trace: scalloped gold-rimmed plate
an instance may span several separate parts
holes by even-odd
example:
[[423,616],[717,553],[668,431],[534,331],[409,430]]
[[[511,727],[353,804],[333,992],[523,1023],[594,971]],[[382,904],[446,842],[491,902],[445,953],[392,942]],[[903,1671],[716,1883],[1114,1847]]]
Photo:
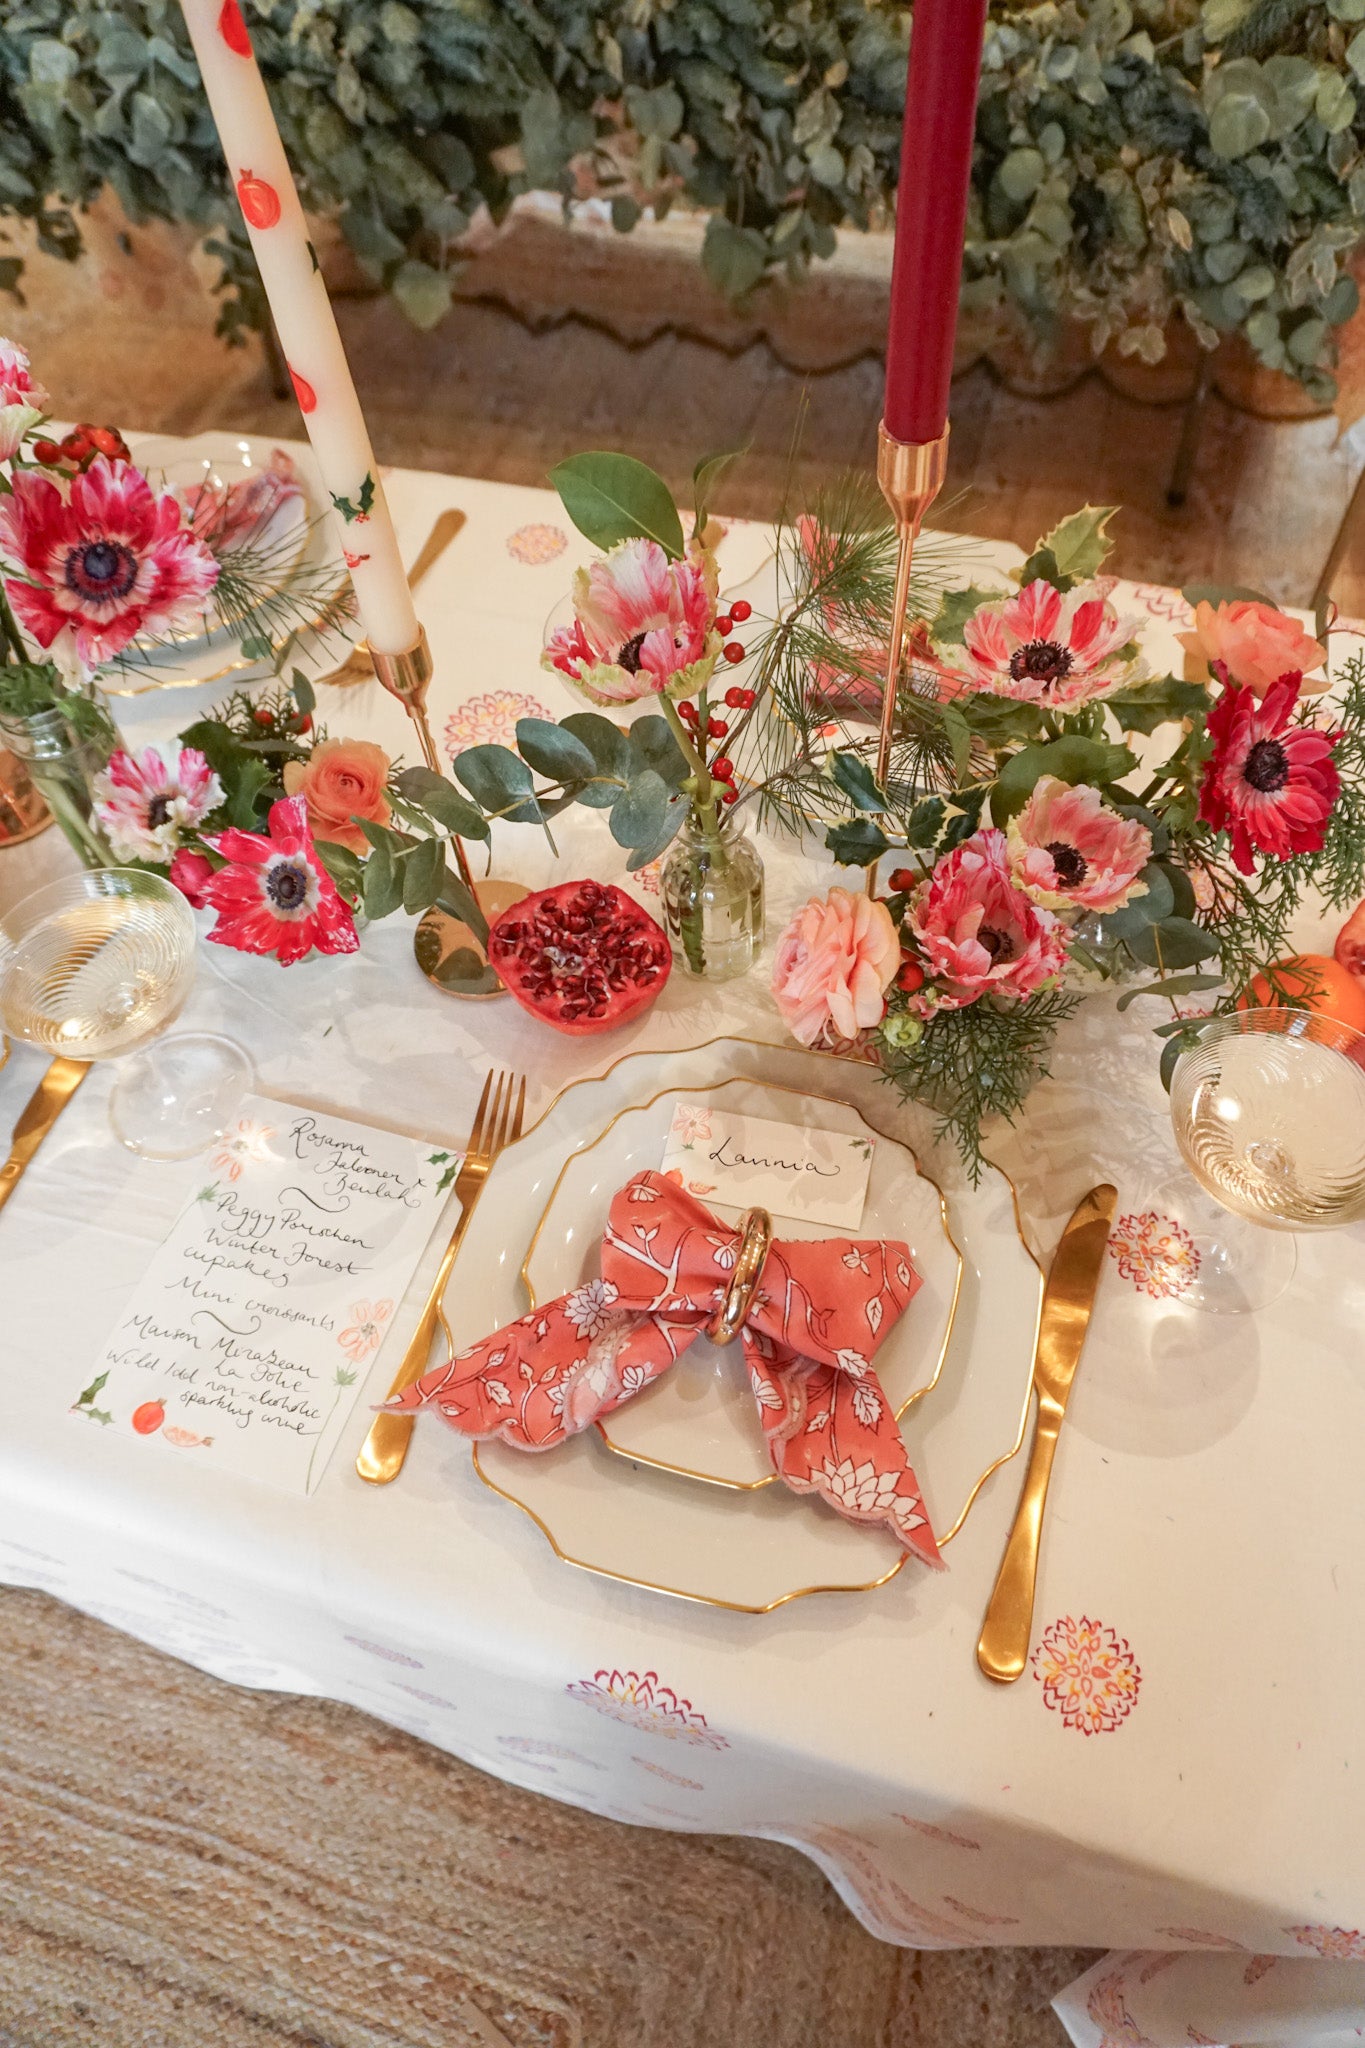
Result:
[[[904,1239],[922,1284],[877,1355],[877,1375],[899,1418],[937,1384],[946,1355],[961,1282],[962,1259],[950,1231],[944,1197],[907,1145],[874,1129],[853,1106],[830,1096],[735,1076],[705,1091],[705,1101],[732,1113],[872,1138],[873,1150],[865,1209],[856,1236]],[[776,1483],[738,1345],[720,1347],[699,1336],[667,1375],[597,1426],[608,1450],[676,1475],[742,1491]],[[677,1088],[667,1088],[650,1100],[621,1110],[594,1141],[566,1162],[534,1231],[522,1273],[531,1306],[597,1277],[599,1244],[612,1194],[636,1173],[660,1165]],[[779,1217],[776,1234],[791,1240],[829,1236],[826,1226]],[[736,1213],[717,1204],[717,1213],[733,1220]]]
[[[611,1455],[591,1431],[552,1452],[530,1456],[493,1441],[474,1448],[474,1466],[484,1484],[522,1508],[560,1558],[603,1577],[719,1607],[760,1614],[815,1591],[868,1591],[896,1575],[906,1555],[880,1532],[849,1524],[820,1503],[775,1487],[749,1492],[696,1484]],[[823,1095],[834,1085],[877,1126],[899,1112],[875,1070],[790,1047],[729,1038],[696,1047],[627,1055],[601,1076],[574,1084],[493,1166],[454,1269],[444,1305],[455,1349],[473,1342],[526,1307],[519,1276],[531,1219],[541,1212],[567,1157],[586,1148],[618,1112],[667,1088],[690,1096],[739,1075]],[[1026,1426],[1042,1274],[1022,1238],[1012,1185],[991,1167],[976,1189],[949,1187],[954,1232],[964,1256],[963,1282],[947,1363],[935,1391],[914,1406],[907,1436],[939,1542],[951,1541],[990,1474],[1019,1451]]]

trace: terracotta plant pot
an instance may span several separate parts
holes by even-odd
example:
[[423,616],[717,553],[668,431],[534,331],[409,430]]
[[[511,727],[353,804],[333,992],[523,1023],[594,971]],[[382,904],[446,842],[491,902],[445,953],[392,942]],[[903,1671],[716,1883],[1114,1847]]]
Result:
[[1213,370],[1214,387],[1230,404],[1245,412],[1267,420],[1292,420],[1323,416],[1333,409],[1314,400],[1297,380],[1283,372],[1263,367],[1240,333],[1227,338],[1216,353]]

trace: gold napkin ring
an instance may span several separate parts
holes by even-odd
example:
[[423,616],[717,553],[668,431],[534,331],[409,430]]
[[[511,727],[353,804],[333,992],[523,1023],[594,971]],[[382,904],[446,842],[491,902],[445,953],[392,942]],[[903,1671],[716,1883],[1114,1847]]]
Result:
[[733,1341],[748,1317],[760,1276],[772,1242],[773,1229],[771,1216],[765,1209],[753,1208],[748,1211],[742,1221],[734,1270],[719,1312],[704,1334],[714,1343],[722,1346]]

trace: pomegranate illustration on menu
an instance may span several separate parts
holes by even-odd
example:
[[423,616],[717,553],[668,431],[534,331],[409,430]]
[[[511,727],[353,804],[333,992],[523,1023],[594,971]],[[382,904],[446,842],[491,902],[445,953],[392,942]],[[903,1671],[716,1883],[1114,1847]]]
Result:
[[237,194],[242,211],[248,226],[257,230],[266,230],[277,224],[281,216],[281,205],[276,189],[247,168],[239,176],[236,183]]

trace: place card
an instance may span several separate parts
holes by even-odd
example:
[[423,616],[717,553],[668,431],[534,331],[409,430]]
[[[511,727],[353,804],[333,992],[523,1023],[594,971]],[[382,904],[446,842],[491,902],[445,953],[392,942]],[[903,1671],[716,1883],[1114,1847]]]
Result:
[[306,1495],[315,1488],[380,1350],[445,1199],[456,1161],[426,1142],[263,1098],[247,1098],[233,1129],[210,1155],[204,1181],[151,1261],[73,1407],[75,1416],[145,1443],[148,1455],[188,1459]]
[[776,1215],[854,1231],[861,1225],[874,1145],[869,1135],[803,1127],[731,1112],[705,1103],[679,1099],[674,1108],[661,1170],[704,1201],[737,1208],[763,1207]]

